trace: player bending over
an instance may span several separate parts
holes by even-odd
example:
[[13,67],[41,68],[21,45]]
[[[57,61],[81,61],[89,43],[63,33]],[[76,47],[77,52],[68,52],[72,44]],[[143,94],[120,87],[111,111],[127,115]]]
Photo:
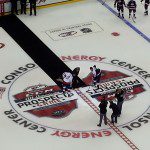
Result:
[[57,79],[58,82],[59,80],[62,84],[63,90],[63,92],[70,91],[68,90],[73,88],[72,87],[73,75],[69,72],[65,72],[62,74],[62,78]]

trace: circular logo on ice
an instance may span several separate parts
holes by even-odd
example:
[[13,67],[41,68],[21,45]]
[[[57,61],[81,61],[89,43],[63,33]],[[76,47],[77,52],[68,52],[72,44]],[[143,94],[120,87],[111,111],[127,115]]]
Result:
[[[37,130],[37,132],[42,132],[48,129],[55,132],[50,135],[56,136],[60,136],[65,137],[67,131],[67,137],[78,137],[78,138],[86,136],[85,131],[91,137],[103,135],[103,136],[107,136],[111,134],[111,129],[105,125],[100,128],[96,126],[99,121],[99,117],[93,108],[80,97],[76,91],[72,90],[68,93],[62,93],[60,88],[56,85],[53,82],[42,70],[33,63],[29,63],[16,69],[9,74],[5,76],[1,83],[9,86],[8,99],[12,109],[5,112],[5,113],[10,119],[13,114],[12,120],[18,124],[31,129]],[[126,62],[123,62],[119,60],[110,60],[104,57],[94,56],[83,56],[78,55],[74,56],[62,56],[61,59],[66,62],[67,65],[76,67],[80,65],[81,71],[79,75],[82,80],[86,83],[87,87],[80,88],[80,92],[88,98],[89,102],[98,108],[99,103],[103,96],[106,95],[108,100],[114,100],[114,94],[116,89],[119,88],[126,89],[125,101],[123,105],[123,119],[119,117],[117,126],[130,130],[140,127],[145,124],[145,119],[148,123],[149,109],[149,98],[148,100],[149,92],[149,85],[147,81],[150,77],[150,74],[144,70]],[[99,86],[98,87],[90,86],[92,82],[92,76],[88,73],[90,72],[89,68],[94,65],[101,69],[102,73]],[[108,108],[107,116],[110,120],[112,111]],[[143,119],[143,116],[147,116],[148,117]]]

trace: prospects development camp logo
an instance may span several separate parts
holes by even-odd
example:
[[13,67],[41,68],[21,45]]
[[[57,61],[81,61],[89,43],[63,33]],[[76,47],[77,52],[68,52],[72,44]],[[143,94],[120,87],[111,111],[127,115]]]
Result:
[[[77,108],[77,99],[75,96],[75,92],[73,91],[65,93],[61,92],[61,91],[58,86],[49,86],[42,84],[38,84],[40,85],[36,85],[28,87],[23,90],[23,92],[15,94],[14,97],[14,101],[16,105],[17,108],[24,112],[27,112],[32,114],[38,117],[62,118],[68,116],[73,110]],[[92,86],[88,88],[87,93],[88,94],[93,98],[95,98],[100,101],[104,95],[108,100],[112,100],[115,98],[114,96],[115,91],[117,88],[126,89],[127,92],[125,96],[126,96],[126,100],[128,100],[134,97],[135,95],[140,93],[144,91],[143,85],[136,78],[130,77],[125,74],[118,72],[113,72],[102,70],[101,84],[98,86],[92,87]],[[88,85],[91,85],[92,80],[92,76],[91,75],[87,77],[82,80]]]
[[[32,86],[25,89],[24,90],[24,91],[15,95],[14,96],[15,100],[14,100],[19,109],[23,110],[22,111],[30,113],[38,117],[43,117],[60,118],[68,116],[75,108],[77,108],[76,100],[77,100],[75,96],[74,97],[74,92],[64,93],[57,91],[60,90],[58,86],[49,86],[40,84],[38,85]],[[52,91],[55,90],[55,92]]]
[[[134,77],[131,77],[123,73],[116,71],[109,71],[103,70],[101,71],[102,75],[100,78],[101,82],[98,86],[90,87],[89,88],[86,92],[93,98],[95,98],[99,101],[103,99],[103,96],[105,96],[107,100],[114,100],[115,98],[115,93],[116,89],[126,89],[125,100],[129,100],[134,97],[138,94],[145,91],[142,83]],[[82,80],[88,85],[90,85],[92,80],[92,76],[91,75],[87,77]]]
[[[44,77],[43,82],[39,84],[38,81],[33,84],[31,79],[27,81],[27,77],[34,77],[38,74],[40,74],[38,66],[33,63],[28,63],[27,65],[21,66],[5,76],[1,81],[2,85],[8,86],[8,98],[11,105],[12,109],[6,110],[4,113],[8,118],[13,120],[15,123],[31,130],[42,133],[47,131],[51,131],[51,135],[61,137],[84,138],[98,138],[111,135],[111,129],[107,129],[107,127],[101,128],[97,128],[96,124],[100,120],[95,121],[95,126],[93,129],[86,127],[87,125],[82,129],[84,123],[84,119],[80,120],[79,126],[70,125],[71,119],[73,122],[74,113],[75,113],[81,116],[83,115],[86,121],[87,117],[86,114],[82,112],[83,105],[81,97],[73,90],[64,94],[57,85],[48,85],[49,81],[46,82]],[[104,95],[109,100],[114,100],[114,95],[117,88],[126,89],[125,102],[126,103],[132,102],[131,103],[134,107],[140,103],[142,94],[142,99],[143,107],[140,112],[135,109],[131,109],[133,114],[131,118],[126,122],[121,122],[116,125],[123,128],[127,130],[132,130],[139,127],[143,126],[150,119],[149,106],[146,104],[148,100],[146,96],[144,97],[149,89],[149,85],[147,81],[145,81],[150,79],[150,74],[146,71],[134,65],[121,61],[117,59],[110,60],[104,57],[96,56],[77,55],[73,56],[62,56],[61,59],[68,64],[74,61],[80,66],[81,70],[85,70],[84,76],[83,80],[88,87],[79,88],[81,92],[88,96],[90,101],[98,105]],[[101,69],[101,73],[100,84],[97,86],[91,86],[92,80],[92,76],[89,69],[91,65],[95,65]],[[69,122],[66,126],[67,120]],[[87,65],[85,68],[85,63]],[[41,75],[40,79],[43,77]],[[25,86],[28,84],[29,86]],[[89,107],[88,105],[85,106]]]

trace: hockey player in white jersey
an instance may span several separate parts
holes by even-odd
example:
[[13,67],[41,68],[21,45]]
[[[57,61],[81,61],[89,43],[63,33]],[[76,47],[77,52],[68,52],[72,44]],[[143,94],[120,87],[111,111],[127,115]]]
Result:
[[65,92],[66,91],[70,91],[68,90],[73,88],[72,87],[73,75],[69,72],[64,72],[62,75],[62,79],[63,91]]
[[90,70],[92,74],[93,84],[94,85],[95,85],[100,82],[101,72],[101,70],[94,65],[93,67],[90,67]]

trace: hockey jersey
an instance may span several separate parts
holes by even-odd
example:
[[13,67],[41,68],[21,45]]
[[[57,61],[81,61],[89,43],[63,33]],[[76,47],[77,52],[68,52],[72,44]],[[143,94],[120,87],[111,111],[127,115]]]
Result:
[[117,7],[123,7],[124,4],[125,6],[125,1],[123,0],[115,0],[114,6],[116,6],[117,3]]
[[73,75],[69,72],[64,72],[62,75],[63,81],[67,83],[71,83],[73,79]]
[[134,0],[130,0],[127,5],[129,9],[136,9],[136,5],[137,6],[135,1]]

